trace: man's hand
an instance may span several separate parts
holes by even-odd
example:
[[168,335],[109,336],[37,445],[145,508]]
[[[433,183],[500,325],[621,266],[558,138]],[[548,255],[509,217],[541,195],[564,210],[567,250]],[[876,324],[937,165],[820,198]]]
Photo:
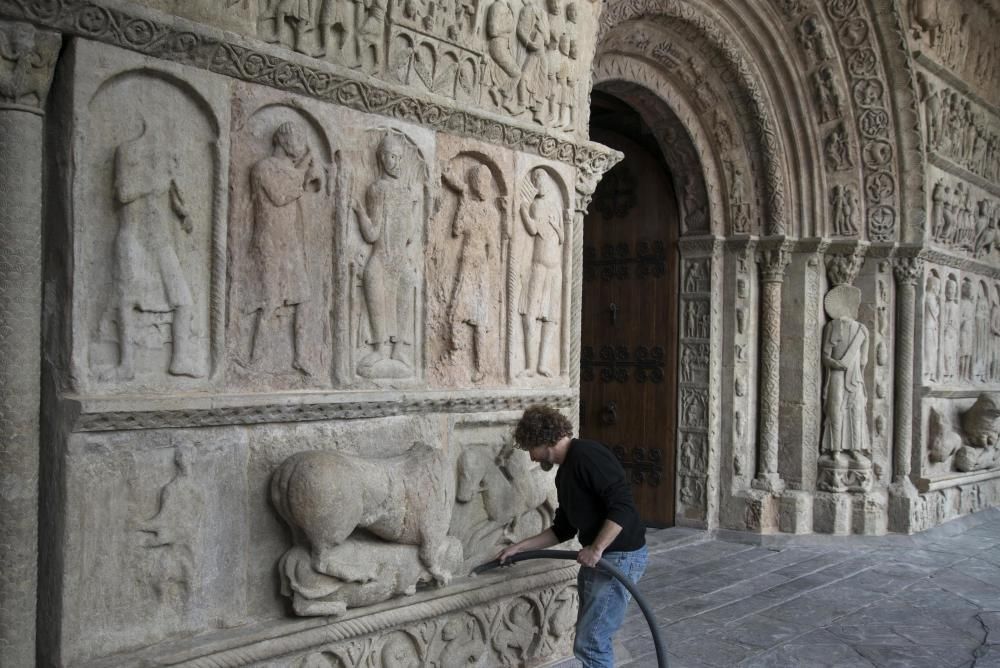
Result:
[[522,551],[522,548],[517,544],[506,546],[497,556],[502,566],[513,556]]
[[598,549],[591,545],[583,548],[578,553],[577,558],[577,562],[584,566],[591,567],[595,567],[602,557],[603,551]]

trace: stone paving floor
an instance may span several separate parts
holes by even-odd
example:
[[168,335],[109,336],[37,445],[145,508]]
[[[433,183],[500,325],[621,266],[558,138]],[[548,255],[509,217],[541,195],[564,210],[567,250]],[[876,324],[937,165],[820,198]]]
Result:
[[[959,667],[1000,668],[1000,509],[990,509],[914,536],[854,537],[807,536],[756,537],[756,544],[733,542],[750,538],[727,533],[724,541],[699,531],[677,528],[647,532],[652,558],[639,587],[656,615],[669,652],[670,668],[743,667],[826,667],[839,666],[927,668]],[[616,667],[656,667],[654,646],[643,615],[634,602],[616,639]],[[571,659],[550,664],[551,668],[572,668],[580,664]]]

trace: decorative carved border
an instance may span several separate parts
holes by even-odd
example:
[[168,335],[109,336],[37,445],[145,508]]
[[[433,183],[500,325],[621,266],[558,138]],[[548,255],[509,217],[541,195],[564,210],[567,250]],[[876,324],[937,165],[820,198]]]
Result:
[[981,261],[968,258],[957,257],[939,250],[925,247],[919,254],[927,262],[965,272],[969,272],[1000,281],[1000,267],[993,266]]
[[531,152],[590,172],[602,173],[616,162],[616,152],[592,142],[570,142],[508,120],[502,120],[485,113],[474,113],[402,92],[389,85],[344,73],[340,67],[303,57],[286,58],[276,54],[278,50],[233,34],[210,29],[178,18],[165,16],[111,0],[0,0],[0,17],[26,21],[67,34],[97,41],[143,54],[206,70],[240,80],[310,97],[365,112],[420,124],[435,130],[481,139],[516,150]]
[[1000,478],[1000,469],[995,468],[990,470],[948,475],[943,477],[935,478],[922,478],[917,481],[917,489],[922,493],[932,492],[949,488],[974,484],[995,479]]
[[[575,405],[578,393],[574,390],[542,394],[520,393],[515,395],[485,394],[477,396],[400,395],[390,396],[383,394],[377,398],[339,397],[333,394],[328,402],[251,404],[235,402],[228,406],[161,408],[115,410],[115,400],[89,402],[85,400],[63,399],[63,414],[73,415],[72,432],[124,431],[169,428],[186,428],[376,418],[406,415],[424,415],[432,413],[472,413],[522,410],[535,403],[543,403],[559,408],[567,408]],[[167,399],[150,403],[172,403]]]
[[786,234],[786,190],[783,161],[784,153],[779,141],[770,106],[761,84],[764,80],[753,61],[747,58],[735,41],[721,28],[727,23],[719,17],[707,16],[701,8],[674,0],[628,0],[607,5],[601,15],[597,41],[599,46],[615,26],[632,20],[661,17],[678,20],[691,26],[711,45],[723,55],[729,68],[736,74],[752,108],[751,114],[756,133],[756,138],[764,157],[766,206],[764,228],[770,234]]
[[[339,621],[334,621],[303,629],[301,620],[289,623],[290,631],[268,626],[256,631],[239,637],[240,646],[201,654],[196,651],[162,653],[143,657],[155,665],[184,665],[190,668],[233,668],[280,657],[295,659],[288,656],[316,649],[329,644],[386,632],[478,606],[489,605],[508,598],[512,595],[509,576],[493,576],[492,581],[456,594],[439,596],[431,599]],[[532,574],[516,580],[517,594],[524,595],[567,584],[575,580],[576,564],[544,572]]]

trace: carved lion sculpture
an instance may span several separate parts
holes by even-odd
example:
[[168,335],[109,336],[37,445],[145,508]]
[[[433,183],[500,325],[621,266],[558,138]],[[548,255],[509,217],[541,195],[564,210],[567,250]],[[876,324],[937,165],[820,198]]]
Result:
[[997,445],[998,433],[1000,433],[1000,392],[985,392],[980,395],[973,406],[962,415],[962,427],[968,441],[974,446],[984,448]]
[[407,452],[394,457],[371,459],[326,451],[300,452],[286,459],[275,472],[271,481],[271,500],[280,515],[291,528],[295,543],[310,549],[312,567],[316,572],[350,582],[371,582],[380,578],[377,559],[341,559],[336,549],[359,528],[388,542],[417,546],[420,560],[439,584],[448,584],[452,575],[452,560],[449,555],[454,539],[447,537],[455,496],[455,483],[451,465],[445,452],[422,443],[415,443]]

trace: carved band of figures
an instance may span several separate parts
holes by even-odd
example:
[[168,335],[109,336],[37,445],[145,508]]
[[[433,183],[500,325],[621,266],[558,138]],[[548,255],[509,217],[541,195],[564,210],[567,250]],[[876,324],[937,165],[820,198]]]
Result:
[[955,89],[942,85],[935,85],[923,76],[924,125],[926,145],[929,150],[991,183],[1000,182],[1000,121],[992,114],[981,109]]
[[924,288],[923,319],[924,327],[923,366],[924,382],[950,385],[963,384],[993,384],[1000,381],[1000,284],[986,281],[976,275],[964,275],[935,268],[929,271]]
[[590,165],[602,174],[615,154],[588,142],[574,142],[558,139],[541,131],[528,129],[516,123],[506,124],[478,114],[457,109],[417,95],[401,94],[390,87],[382,88],[375,83],[339,75],[322,63],[309,66],[248,48],[241,42],[221,40],[218,33],[194,27],[188,29],[166,22],[139,16],[89,0],[57,0],[43,5],[32,3],[5,3],[2,8],[4,15],[25,20],[66,34],[79,36],[243,80],[309,96],[367,112],[420,123],[435,128],[500,144],[585,168]]

